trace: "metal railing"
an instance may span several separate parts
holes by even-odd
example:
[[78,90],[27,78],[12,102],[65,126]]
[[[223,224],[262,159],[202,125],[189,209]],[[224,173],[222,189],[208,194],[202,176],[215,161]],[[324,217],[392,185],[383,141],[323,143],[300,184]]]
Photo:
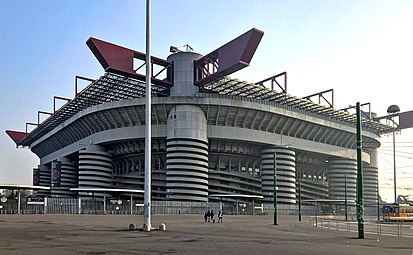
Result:
[[[370,222],[364,222],[364,227],[365,233],[370,234],[384,235],[406,237],[413,237],[413,223],[400,221],[401,222],[381,222],[374,221]],[[310,217],[309,222],[310,226],[322,228],[332,229],[341,231],[354,232],[358,232],[358,225],[357,221],[346,221],[342,219],[329,218],[321,217]]]

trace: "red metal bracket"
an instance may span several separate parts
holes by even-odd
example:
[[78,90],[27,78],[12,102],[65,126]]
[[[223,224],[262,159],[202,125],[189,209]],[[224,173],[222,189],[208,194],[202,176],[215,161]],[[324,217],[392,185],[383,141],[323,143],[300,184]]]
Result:
[[[146,54],[129,49],[94,38],[89,38],[86,43],[100,63],[105,71],[114,73],[137,79],[144,82],[146,80],[145,75],[136,73],[136,71],[146,64]],[[151,56],[151,65],[155,65],[160,66],[161,70],[160,72],[166,71],[166,79],[156,79],[159,74],[152,75],[151,80],[153,84],[166,87],[170,87],[173,86],[173,64],[165,60]],[[134,58],[145,62],[135,71],[133,67]]]
[[7,130],[5,131],[8,136],[16,143],[16,145],[23,139],[28,135],[27,131],[25,132],[17,131]]
[[264,33],[257,29],[254,28],[201,58],[195,61],[195,85],[199,86],[203,86],[208,83],[214,81],[248,66],[261,40]]
[[[268,78],[254,84],[260,85],[264,87],[265,87],[265,83],[270,81],[271,83],[271,90],[274,90],[274,83],[278,85],[278,87],[283,91],[281,92],[287,94],[287,72],[283,72],[281,73]],[[281,85],[276,79],[280,77],[284,77],[284,86]]]
[[68,102],[72,100],[73,99],[67,98],[56,96],[54,96],[53,107],[53,113],[57,112],[56,111],[56,99],[63,100]]
[[38,125],[40,125],[40,116],[41,114],[45,114],[50,116],[54,114],[53,113],[42,111],[38,111],[37,122]]
[[27,134],[28,132],[29,134],[28,130],[28,126],[34,126],[38,127],[40,125],[36,123],[26,122],[26,129],[25,129]]
[[[367,103],[360,104],[360,107],[367,106],[368,106],[368,112],[361,110],[361,113],[362,117],[369,118],[367,119],[372,119],[371,104],[369,103],[371,102]],[[356,109],[356,106],[350,105],[348,105],[350,106],[342,109],[339,109],[343,111],[349,112],[348,110],[352,109]]]
[[92,83],[96,81],[93,79],[81,76],[75,76],[75,97],[79,94],[78,91],[78,80],[82,80],[89,81]]
[[[330,90],[327,90],[317,93],[307,96],[303,97],[303,99],[311,100],[312,97],[317,96],[318,96],[318,104],[321,104],[321,99],[324,99],[324,103],[325,102],[330,106],[328,107],[334,108],[334,90],[332,89],[328,89]],[[330,101],[323,95],[327,93],[331,93],[331,97]]]

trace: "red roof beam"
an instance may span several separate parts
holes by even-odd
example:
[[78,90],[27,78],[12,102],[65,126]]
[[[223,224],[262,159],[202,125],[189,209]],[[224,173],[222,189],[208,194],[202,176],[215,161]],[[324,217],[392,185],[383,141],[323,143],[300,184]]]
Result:
[[28,135],[27,131],[25,132],[17,131],[7,130],[5,131],[8,136],[16,143],[16,147],[18,144],[18,143]]
[[[144,81],[146,80],[146,76],[135,72],[142,67],[145,63],[140,66],[137,70],[134,70],[134,59],[138,59],[145,62],[146,60],[146,54],[120,46],[91,37],[85,42],[104,69],[105,71],[129,77]],[[151,56],[151,65],[157,65],[163,67],[166,71],[166,79],[158,79],[152,74],[151,80],[153,84],[166,87],[170,87],[173,86],[173,64],[165,60]]]
[[263,32],[255,28],[250,30],[210,53],[195,61],[195,85],[199,86],[203,86],[209,83],[220,79],[227,75],[235,72],[248,66],[263,36]]

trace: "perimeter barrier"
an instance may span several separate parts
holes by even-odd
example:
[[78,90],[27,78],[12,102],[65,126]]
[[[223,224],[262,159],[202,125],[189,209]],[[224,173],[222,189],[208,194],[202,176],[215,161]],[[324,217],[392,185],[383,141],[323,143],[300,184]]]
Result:
[[[369,222],[364,222],[364,232],[367,234],[371,234],[384,235],[406,237],[413,237],[413,222],[405,222],[401,221],[397,222],[368,221]],[[330,229],[341,231],[354,232],[358,232],[358,221],[347,221],[343,219],[332,218],[324,216],[319,216],[317,217],[313,216],[309,218],[309,222],[310,226],[321,228]]]

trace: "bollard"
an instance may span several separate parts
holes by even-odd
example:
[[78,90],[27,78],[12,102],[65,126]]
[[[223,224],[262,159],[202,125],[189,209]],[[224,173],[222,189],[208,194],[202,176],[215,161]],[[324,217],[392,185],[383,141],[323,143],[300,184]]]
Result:
[[143,224],[143,231],[148,232],[152,231],[151,230],[151,225],[149,224]]
[[132,223],[129,225],[129,230],[132,231],[136,230],[136,224]]
[[158,229],[161,231],[166,231],[166,224],[162,223],[160,224]]

